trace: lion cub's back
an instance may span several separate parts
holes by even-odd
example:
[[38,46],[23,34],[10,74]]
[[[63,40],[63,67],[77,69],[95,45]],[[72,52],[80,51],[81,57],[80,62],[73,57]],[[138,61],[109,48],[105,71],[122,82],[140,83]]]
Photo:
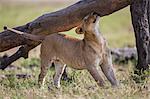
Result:
[[47,42],[49,46],[50,44],[54,45],[52,44],[57,45],[61,45],[61,46],[66,44],[66,45],[70,44],[68,45],[72,44],[70,45],[77,43],[81,41],[81,40],[70,36],[64,35],[66,34],[60,34],[56,33],[54,34],[48,35],[43,42],[43,43],[47,44]]
[[[65,53],[63,54],[69,53],[74,54],[74,50],[77,49],[78,49],[79,45],[78,47],[80,40],[81,42],[81,40],[68,36],[67,36],[63,34],[58,34],[58,33],[56,34],[52,34],[47,36],[42,43],[41,50],[41,52],[52,53],[60,53],[58,54]],[[73,52],[70,52],[71,51]]]

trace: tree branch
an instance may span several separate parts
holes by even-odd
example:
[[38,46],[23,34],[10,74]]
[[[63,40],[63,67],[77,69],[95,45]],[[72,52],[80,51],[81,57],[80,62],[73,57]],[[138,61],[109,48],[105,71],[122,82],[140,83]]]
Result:
[[[129,5],[130,4],[130,0],[82,0],[68,7],[58,11],[50,13],[45,14],[39,17],[33,21],[25,25],[17,27],[15,29],[26,32],[38,35],[40,34],[42,35],[46,35],[59,32],[66,31],[67,31],[79,25],[83,18],[88,14],[92,12],[97,12],[101,17],[104,16],[108,15],[125,7]],[[0,33],[0,52],[2,52],[15,47],[26,44],[31,45],[33,44],[34,46],[34,42],[31,43],[31,41],[26,39],[25,39],[17,34],[13,33],[9,31],[4,31]]]
[[[129,5],[130,4],[130,0],[82,0],[68,7],[58,11],[50,13],[45,14],[39,17],[33,21],[28,23],[25,25],[17,27],[15,27],[15,29],[25,32],[37,35],[48,35],[54,33],[65,31],[67,31],[79,25],[84,17],[88,14],[92,12],[94,12],[98,13],[101,17],[104,16],[111,14]],[[23,50],[18,50],[15,54],[6,59],[0,63],[0,68],[4,69],[5,68],[14,61],[20,58],[21,57],[25,57],[28,55],[28,51],[40,44],[39,42],[32,41],[25,38],[15,33],[8,31],[4,31],[0,33],[0,52],[2,52],[21,45],[25,46],[21,49]]]

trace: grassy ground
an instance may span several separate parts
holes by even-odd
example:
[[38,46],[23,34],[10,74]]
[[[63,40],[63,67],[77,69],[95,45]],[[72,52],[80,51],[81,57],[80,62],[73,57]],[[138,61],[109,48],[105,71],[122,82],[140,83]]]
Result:
[[[62,85],[61,89],[56,89],[53,85],[52,81],[54,72],[52,68],[47,75],[46,83],[43,89],[39,89],[37,86],[37,78],[39,73],[39,69],[40,61],[38,58],[39,52],[39,47],[30,52],[30,58],[26,60],[21,59],[13,64],[21,68],[19,69],[0,71],[0,75],[11,74],[12,76],[4,79],[0,78],[0,99],[44,99],[100,99],[150,99],[150,90],[149,88],[150,84],[150,80],[145,81],[141,84],[137,84],[133,81],[131,76],[133,75],[132,71],[135,64],[134,62],[130,62],[127,64],[115,64],[117,78],[119,79],[120,83],[120,88],[111,88],[109,83],[106,79],[106,88],[99,88],[96,84],[92,77],[91,77],[87,71],[76,71],[72,69],[68,68],[68,73],[71,80],[67,81],[62,81],[61,84]],[[108,41],[111,48],[112,47],[118,47],[133,46],[135,45],[134,41],[135,41],[130,18],[129,8],[127,8],[108,16],[101,18],[100,26],[102,32]],[[70,4],[32,4],[34,3],[28,4],[4,4],[0,3],[0,31],[2,31],[3,26],[6,25],[10,27],[18,26],[26,23],[33,20],[40,15],[47,12],[55,11]],[[14,74],[20,74],[18,73],[29,74],[33,77],[26,79],[17,79]],[[74,29],[66,33],[71,36],[80,37],[74,34]],[[11,54],[17,49],[12,49],[14,50],[7,51],[7,53]]]

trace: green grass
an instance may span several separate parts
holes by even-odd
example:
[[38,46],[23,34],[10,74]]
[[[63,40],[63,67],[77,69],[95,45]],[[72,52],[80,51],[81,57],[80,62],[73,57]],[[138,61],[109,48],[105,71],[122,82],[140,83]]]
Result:
[[[36,54],[40,53],[39,52],[39,47],[30,53],[30,58],[26,60],[21,59],[13,64],[22,68],[18,70],[12,70],[0,71],[0,75],[5,74],[11,74],[13,75],[22,73],[25,74],[31,74],[33,77],[26,79],[18,79],[14,76],[4,79],[0,79],[0,99],[44,99],[100,99],[149,99],[150,95],[150,90],[149,88],[150,84],[150,80],[145,81],[141,84],[136,84],[132,79],[134,63],[130,62],[127,64],[123,64],[115,65],[117,78],[119,79],[120,83],[120,88],[111,88],[109,83],[106,79],[106,88],[99,88],[93,79],[90,75],[86,70],[78,71],[68,68],[68,75],[73,80],[67,81],[62,81],[61,83],[62,87],[60,89],[56,89],[53,84],[54,69],[49,70],[46,80],[46,85],[45,83],[44,89],[39,89],[37,85],[37,81],[38,75],[40,71],[40,61]],[[132,28],[130,15],[129,8],[126,8],[109,16],[102,17],[100,23],[101,30],[103,34],[108,41],[111,47],[115,47],[134,46],[135,44],[134,34]],[[13,27],[17,26],[22,25],[33,20],[39,16],[45,13],[57,10],[65,6],[60,4],[59,5],[49,4],[44,5],[36,4],[0,4],[0,30],[1,32],[4,25],[8,25],[9,27]],[[73,29],[66,34],[77,37],[82,37],[75,34]],[[12,51],[9,52],[12,53]]]

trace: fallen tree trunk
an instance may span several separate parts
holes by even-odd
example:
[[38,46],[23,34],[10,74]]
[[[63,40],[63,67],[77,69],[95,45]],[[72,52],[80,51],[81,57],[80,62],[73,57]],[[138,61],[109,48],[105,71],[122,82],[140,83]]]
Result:
[[[79,25],[80,24],[82,19],[88,14],[92,12],[97,12],[101,17],[107,15],[108,15],[129,5],[130,1],[129,3],[130,0],[82,0],[73,5],[59,11],[54,12],[46,14],[45,14],[41,16],[35,20],[25,25],[14,28],[16,29],[25,32],[34,34],[39,35],[39,34],[44,35],[60,32],[65,31],[67,31]],[[29,44],[27,45],[32,45],[30,40],[25,39],[22,37],[16,34],[9,31],[4,31],[0,33],[0,52],[16,47],[20,45]],[[34,45],[35,41],[33,44]]]
[[[28,23],[25,25],[14,28],[16,29],[25,32],[38,35],[46,35],[59,32],[66,31],[71,29],[79,25],[84,17],[88,14],[92,12],[94,12],[98,13],[101,17],[104,16],[111,14],[114,12],[119,10],[129,5],[130,4],[130,0],[82,0],[66,8],[59,11],[54,12],[46,14],[43,15],[33,21]],[[26,39],[17,34],[13,33],[9,31],[4,31],[0,33],[0,52],[2,52],[18,46],[23,45],[16,53],[0,63],[0,69],[4,69],[5,68],[10,64],[21,57],[27,58],[28,56],[28,52],[35,47],[41,43],[37,42],[36,42],[29,40]]]
[[8,74],[4,75],[0,75],[0,80],[3,80],[9,78],[14,77],[18,79],[27,79],[32,77],[32,75],[26,74],[17,74],[15,75],[11,74]]
[[112,57],[114,62],[121,63],[127,63],[129,61],[133,60],[137,60],[137,52],[136,47],[132,48],[127,47],[125,48],[115,48],[111,49],[111,51]]

